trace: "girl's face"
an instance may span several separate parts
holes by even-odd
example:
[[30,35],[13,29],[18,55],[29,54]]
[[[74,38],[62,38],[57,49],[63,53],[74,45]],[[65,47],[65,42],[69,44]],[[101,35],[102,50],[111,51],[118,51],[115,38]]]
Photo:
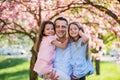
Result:
[[44,33],[43,31],[44,35],[49,36],[53,36],[55,33],[54,28],[52,24],[46,24],[45,26]]
[[72,23],[69,27],[69,33],[70,37],[74,38],[78,38],[79,36],[79,29],[77,25],[73,24]]

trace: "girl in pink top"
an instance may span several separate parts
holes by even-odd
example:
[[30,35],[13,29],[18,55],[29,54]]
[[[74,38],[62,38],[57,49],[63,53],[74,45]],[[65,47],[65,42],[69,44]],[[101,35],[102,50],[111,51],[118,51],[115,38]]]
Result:
[[[63,49],[65,49],[67,45],[68,41],[68,39],[66,39],[64,43],[60,43],[59,40],[58,42],[55,36],[54,37],[55,33],[55,28],[53,22],[49,21],[44,21],[41,26],[40,29],[41,27],[38,39],[37,44],[34,45],[37,47],[33,48],[37,51],[38,51],[37,61],[36,62],[34,67],[34,71],[38,73],[38,75],[41,75],[46,74],[52,71],[53,69],[53,65],[52,63],[54,59],[55,46],[59,47]],[[58,77],[59,75],[59,80],[70,80],[68,76],[67,76],[62,72],[55,70],[57,71],[56,73]]]

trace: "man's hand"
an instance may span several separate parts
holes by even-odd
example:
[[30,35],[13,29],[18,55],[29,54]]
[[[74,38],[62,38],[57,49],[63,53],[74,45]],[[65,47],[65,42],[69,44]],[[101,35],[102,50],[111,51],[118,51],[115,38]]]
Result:
[[45,73],[43,77],[46,78],[48,78],[52,80],[58,80],[58,77],[60,76],[56,76],[56,72],[57,71],[53,70],[52,71],[46,74]]

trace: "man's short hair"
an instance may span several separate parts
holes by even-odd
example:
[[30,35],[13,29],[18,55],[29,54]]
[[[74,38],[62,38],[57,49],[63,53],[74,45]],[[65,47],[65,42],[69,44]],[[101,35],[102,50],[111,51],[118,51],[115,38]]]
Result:
[[66,18],[62,17],[59,17],[55,19],[54,23],[56,26],[56,21],[58,20],[62,20],[66,22],[68,26],[68,22]]

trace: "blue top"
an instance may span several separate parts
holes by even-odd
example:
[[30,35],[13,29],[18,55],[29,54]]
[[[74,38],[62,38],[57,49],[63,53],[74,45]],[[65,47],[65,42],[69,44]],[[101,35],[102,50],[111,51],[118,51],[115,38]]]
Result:
[[80,38],[77,43],[77,44],[74,42],[72,42],[70,43],[71,47],[71,53],[72,59],[71,60],[71,64],[73,68],[73,75],[77,77],[78,78],[80,78],[87,75],[88,74],[89,75],[94,73],[94,68],[93,67],[90,59],[86,59],[86,54],[87,44],[85,44],[81,46],[82,40],[81,38]]
[[53,66],[56,70],[59,70],[63,72],[69,76],[71,75],[72,71],[72,67],[70,63],[71,59],[70,49],[70,45],[69,43],[66,49],[61,49],[57,47],[56,48],[55,53],[55,57],[54,61]]

